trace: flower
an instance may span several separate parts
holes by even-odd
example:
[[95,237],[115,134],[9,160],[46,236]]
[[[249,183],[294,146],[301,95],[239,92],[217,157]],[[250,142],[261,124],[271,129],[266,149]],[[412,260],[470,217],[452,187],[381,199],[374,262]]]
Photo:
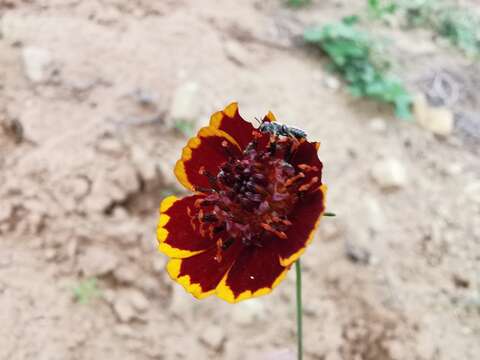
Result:
[[213,114],[209,126],[200,129],[197,135],[188,141],[175,167],[175,173],[181,184],[194,193],[181,199],[171,195],[162,201],[157,232],[160,251],[170,257],[167,267],[169,275],[197,298],[201,299],[213,294],[231,303],[266,294],[282,281],[293,263],[298,259],[312,239],[315,230],[324,211],[326,186],[321,183],[322,165],[317,153],[320,144],[307,141],[303,131],[275,123],[275,116],[270,112],[265,116],[259,128],[255,128],[239,115],[237,103],[232,103],[223,110]]

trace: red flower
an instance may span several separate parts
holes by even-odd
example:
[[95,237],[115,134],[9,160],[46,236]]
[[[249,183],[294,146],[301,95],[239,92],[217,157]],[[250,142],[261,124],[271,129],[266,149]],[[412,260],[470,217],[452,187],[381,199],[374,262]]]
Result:
[[175,173],[179,181],[195,194],[178,199],[172,195],[164,199],[160,208],[160,217],[157,232],[160,251],[171,258],[166,268],[171,277],[197,298],[202,298],[214,294],[231,303],[252,297],[267,294],[284,278],[292,263],[296,261],[311,241],[316,227],[325,208],[325,187],[321,182],[322,164],[316,154],[320,144],[308,142],[301,131],[276,124],[274,115],[270,113],[265,117],[261,126],[257,129],[239,115],[237,103],[232,103],[223,110],[212,115],[209,126],[200,129],[196,137],[190,139],[175,167]]

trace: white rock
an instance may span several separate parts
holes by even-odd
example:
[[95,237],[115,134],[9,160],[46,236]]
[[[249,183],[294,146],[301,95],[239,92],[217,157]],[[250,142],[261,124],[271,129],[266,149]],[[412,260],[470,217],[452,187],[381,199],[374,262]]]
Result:
[[113,272],[114,277],[119,281],[119,282],[128,284],[134,282],[137,277],[138,279],[139,275],[135,268],[131,267],[133,266],[123,266],[116,268]]
[[472,182],[465,187],[464,192],[467,197],[474,202],[479,203],[480,205],[480,181],[475,181],[477,182]]
[[388,189],[399,188],[404,187],[407,183],[407,172],[405,168],[401,162],[393,158],[388,158],[376,162],[373,166],[371,173],[374,180],[379,184],[382,189]]
[[194,82],[188,82],[179,86],[176,90],[173,97],[173,101],[169,113],[170,125],[173,126],[176,121],[188,121],[195,122],[200,115],[201,109],[199,97],[199,85]]
[[152,180],[156,177],[157,173],[156,167],[155,163],[151,157],[150,158],[141,147],[134,147],[132,150],[132,159],[136,167],[144,180]]
[[249,53],[248,53],[244,47],[237,42],[235,41],[226,41],[224,44],[224,49],[227,56],[227,57],[235,63],[239,65],[244,66],[248,64]]
[[135,171],[134,167],[128,164],[124,164],[118,166],[111,175],[112,180],[119,185],[122,190],[129,194],[138,190],[140,185],[138,180],[136,171]]
[[52,72],[51,66],[52,64],[52,59],[51,55],[49,51],[45,49],[36,47],[25,47],[22,52],[22,57],[26,75],[28,79],[35,83],[39,83],[47,80],[50,76]]
[[415,97],[414,104],[414,113],[416,121],[419,125],[437,135],[446,136],[450,135],[454,129],[454,115],[450,110],[444,107],[433,107],[429,105],[427,99],[423,94],[420,94]]
[[191,295],[186,292],[181,285],[174,284],[172,288],[172,293],[170,307],[170,311],[174,314],[180,317],[184,316],[190,312],[192,307],[192,302]]
[[371,120],[370,121],[368,125],[368,126],[370,130],[376,133],[385,133],[387,130],[387,125],[385,120],[381,118],[375,118]]
[[375,199],[370,196],[365,196],[362,203],[364,204],[365,208],[365,212],[367,223],[370,229],[376,232],[379,232],[384,229],[385,225],[385,219],[384,212],[379,203]]
[[233,307],[232,314],[232,320],[236,323],[240,325],[250,325],[254,323],[259,320],[263,319],[267,316],[266,311],[264,304],[260,301],[256,299],[249,299],[251,300],[241,302],[237,304]]
[[214,325],[210,326],[208,326],[202,333],[200,338],[205,344],[214,349],[219,349],[221,346],[225,338],[225,335],[223,330],[221,327]]
[[149,307],[149,301],[142,292],[141,292],[137,290],[133,289],[128,292],[128,299],[130,303],[137,311],[141,312],[145,312]]
[[115,299],[113,304],[113,308],[115,313],[119,319],[119,320],[123,322],[127,322],[131,320],[135,317],[136,313],[134,308],[133,307],[133,306],[127,298],[122,296]]
[[336,77],[332,76],[326,76],[323,80],[324,85],[329,89],[336,91],[340,88],[341,84],[339,80]]
[[115,269],[118,263],[118,258],[110,251],[102,247],[90,247],[86,249],[85,253],[79,256],[79,267],[85,276],[98,276],[103,275],[112,271]]

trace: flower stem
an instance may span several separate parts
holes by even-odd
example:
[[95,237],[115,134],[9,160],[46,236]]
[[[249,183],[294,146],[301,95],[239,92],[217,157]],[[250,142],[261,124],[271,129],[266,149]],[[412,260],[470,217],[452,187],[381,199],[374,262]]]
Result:
[[298,259],[295,264],[296,272],[296,303],[297,335],[297,360],[303,360],[303,331],[302,318],[303,314],[302,305],[302,287],[301,266],[300,259]]

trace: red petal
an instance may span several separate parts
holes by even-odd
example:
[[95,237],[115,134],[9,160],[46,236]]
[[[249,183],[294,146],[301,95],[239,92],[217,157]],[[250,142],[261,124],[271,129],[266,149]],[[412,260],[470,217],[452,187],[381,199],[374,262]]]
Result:
[[286,232],[287,238],[279,241],[277,250],[280,255],[280,263],[284,266],[289,266],[299,258],[305,250],[306,246],[313,240],[314,233],[322,215],[325,209],[325,200],[326,186],[322,185],[316,192],[308,194],[304,199],[299,201],[295,208],[293,209],[288,219],[293,223]]
[[188,207],[193,216],[196,212],[194,205],[195,201],[204,197],[204,195],[194,195],[178,199],[174,196],[169,196],[163,200],[160,209],[160,216],[157,231],[157,236],[159,243],[159,249],[169,257],[180,258],[184,258],[189,257],[204,251],[208,248],[215,245],[215,240],[201,235],[198,228],[194,229],[191,223],[191,215],[188,214]]
[[204,298],[214,293],[217,286],[230,268],[238,254],[241,245],[240,241],[235,243],[227,250],[222,252],[222,259],[219,263],[215,258],[217,248],[213,247],[206,251],[197,255],[184,259],[171,259],[167,266],[167,270],[173,280],[177,281],[189,292],[198,298]]
[[[323,164],[319,159],[318,154],[319,143],[313,143],[306,141],[302,141],[292,158],[290,162],[292,165],[297,166],[303,164],[318,168],[317,171],[313,170],[306,173],[307,176],[304,182],[307,183],[311,178],[316,177],[321,181]],[[319,181],[319,186],[321,183]]]
[[253,140],[253,136],[254,128],[251,123],[246,121],[240,116],[237,103],[231,103],[222,111],[213,114],[210,121],[210,126],[224,131],[233,137],[240,146],[242,150]]
[[[215,177],[218,174],[220,166],[229,159],[229,153],[234,156],[240,156],[240,148],[237,142],[229,135],[223,131],[212,127],[204,127],[198,132],[197,136],[189,140],[182,153],[182,158],[177,163],[175,167],[175,173],[179,181],[189,190],[195,191],[195,188],[212,188],[208,180],[207,176],[200,174],[200,169],[203,168]],[[227,149],[221,144],[227,144]]]
[[217,296],[229,302],[234,303],[242,300],[267,294],[283,280],[289,268],[282,267],[279,261],[278,254],[275,250],[275,241],[270,241],[261,247],[253,246],[244,247],[242,251],[227,275],[218,286],[217,291]]

